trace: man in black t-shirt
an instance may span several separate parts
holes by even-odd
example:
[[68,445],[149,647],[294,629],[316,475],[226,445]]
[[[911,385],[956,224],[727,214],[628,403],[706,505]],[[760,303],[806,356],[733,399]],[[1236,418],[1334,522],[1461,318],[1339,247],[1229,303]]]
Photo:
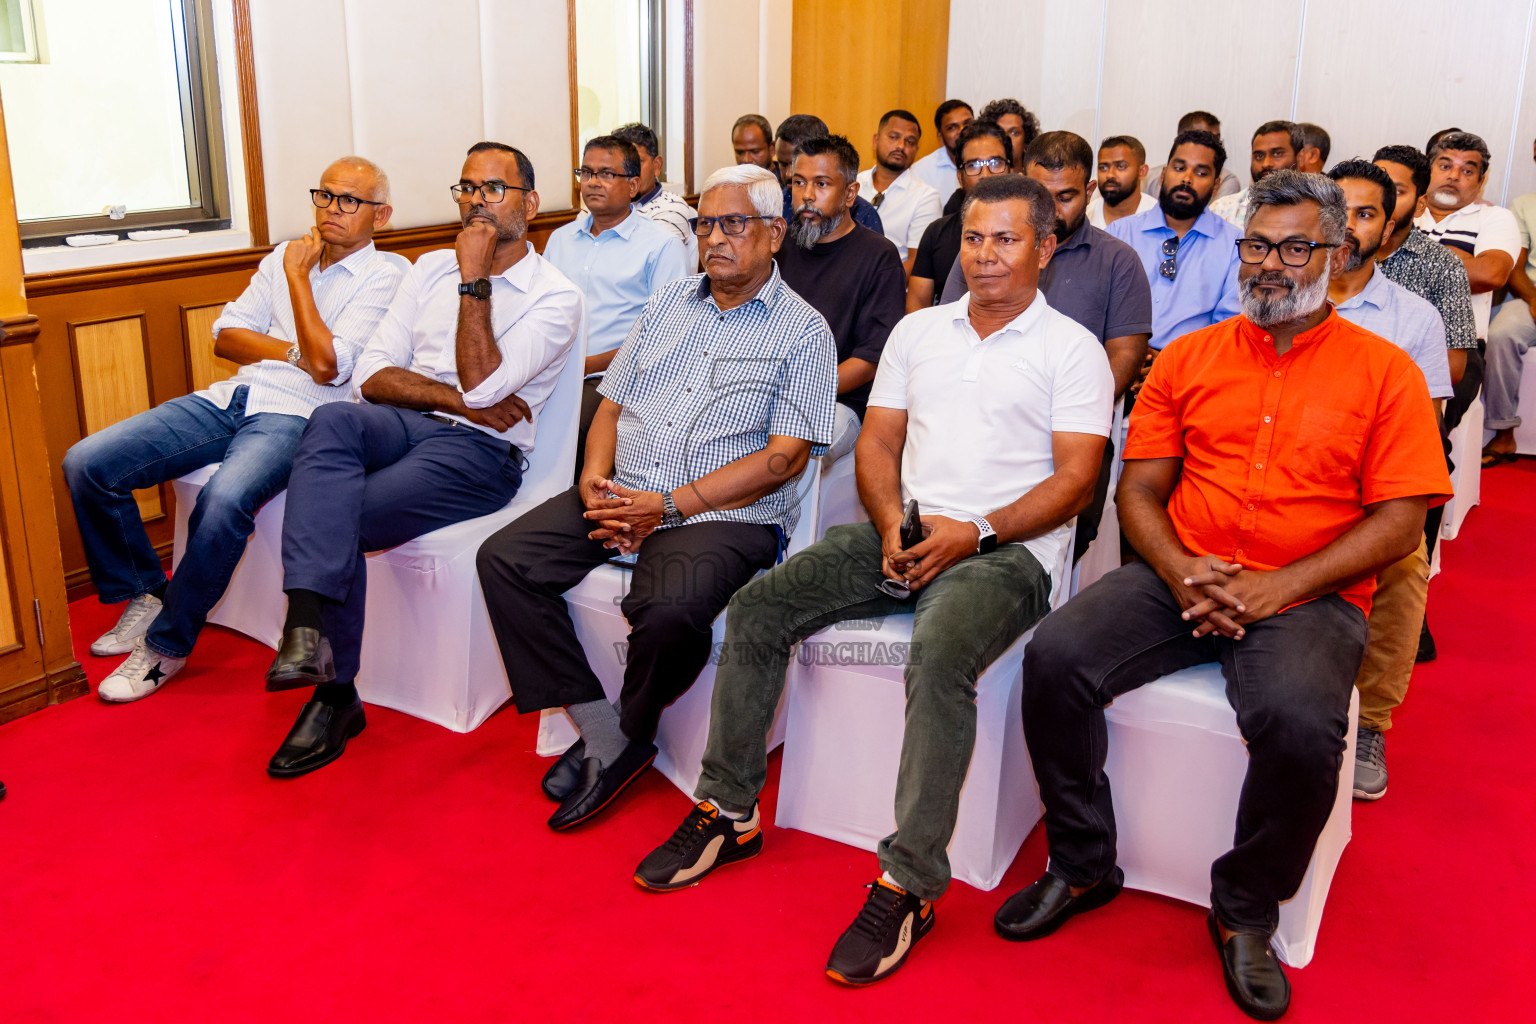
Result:
[[853,450],[867,399],[887,336],[904,314],[905,272],[896,246],[883,236],[856,223],[850,213],[858,194],[859,154],[846,138],[834,135],[804,140],[795,150],[791,178],[793,212],[787,235],[776,257],[783,280],[825,317],[835,337],[838,356],[838,419],[829,456],[833,460]]
[[958,258],[961,232],[960,209],[966,196],[974,185],[985,177],[1010,173],[1012,161],[1010,138],[995,121],[972,121],[963,128],[956,141],[955,158],[959,188],[951,197],[941,217],[928,226],[921,239],[914,262],[905,306],[907,313],[938,304],[942,288]]

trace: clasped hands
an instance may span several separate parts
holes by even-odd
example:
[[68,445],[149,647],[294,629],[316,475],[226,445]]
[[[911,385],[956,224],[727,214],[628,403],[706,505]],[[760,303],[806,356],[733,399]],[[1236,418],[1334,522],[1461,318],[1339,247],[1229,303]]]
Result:
[[899,519],[885,530],[882,537],[883,556],[882,571],[887,578],[904,582],[914,593],[933,581],[944,570],[977,552],[980,532],[974,523],[935,515],[924,515],[920,517],[924,538],[921,542],[906,550],[901,548]]
[[614,549],[623,554],[631,554],[660,525],[665,511],[662,493],[629,489],[604,476],[584,474],[579,487],[580,496],[587,510],[583,516],[597,527],[587,534],[592,539],[602,541],[605,548]]
[[1238,641],[1245,636],[1246,626],[1272,616],[1295,601],[1296,597],[1290,590],[1285,570],[1256,570],[1209,555],[1202,555],[1180,562],[1161,574],[1183,609],[1182,619],[1196,624],[1192,635],[1202,637],[1214,632]]

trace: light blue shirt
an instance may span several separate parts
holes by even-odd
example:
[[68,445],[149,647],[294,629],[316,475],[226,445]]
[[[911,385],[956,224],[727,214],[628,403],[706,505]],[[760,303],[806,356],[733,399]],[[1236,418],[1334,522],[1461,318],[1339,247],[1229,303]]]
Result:
[[1335,308],[1344,319],[1393,343],[1408,353],[1424,374],[1432,398],[1450,398],[1453,393],[1443,321],[1436,308],[1425,300],[1394,283],[1378,270],[1374,270],[1365,288]]
[[1235,243],[1241,235],[1237,229],[1208,210],[1202,212],[1181,242],[1176,255],[1176,275],[1172,281],[1160,274],[1159,267],[1167,258],[1162,251],[1163,241],[1176,235],[1167,225],[1163,210],[1159,207],[1110,223],[1107,233],[1133,246],[1148,277],[1152,294],[1152,334],[1148,346],[1159,350],[1179,337],[1237,315],[1241,309],[1237,289],[1238,261]]
[[670,231],[634,211],[618,225],[592,235],[592,214],[584,213],[552,233],[542,255],[583,291],[588,327],[587,356],[595,356],[618,349],[643,311],[650,296],[662,286],[690,275],[686,248]]

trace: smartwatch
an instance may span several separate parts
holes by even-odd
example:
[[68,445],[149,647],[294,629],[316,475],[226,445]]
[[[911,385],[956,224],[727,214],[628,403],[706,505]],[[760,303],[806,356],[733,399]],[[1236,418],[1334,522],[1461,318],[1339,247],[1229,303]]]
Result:
[[458,295],[469,296],[481,300],[487,300],[491,294],[491,284],[487,278],[478,278],[473,281],[461,282],[458,286]]
[[684,518],[680,513],[673,500],[671,492],[664,492],[663,497],[663,516],[661,522],[662,528],[670,528],[679,526],[683,524]]
[[998,547],[998,538],[994,530],[984,516],[974,516],[970,519],[980,532],[976,554],[987,554],[993,552]]

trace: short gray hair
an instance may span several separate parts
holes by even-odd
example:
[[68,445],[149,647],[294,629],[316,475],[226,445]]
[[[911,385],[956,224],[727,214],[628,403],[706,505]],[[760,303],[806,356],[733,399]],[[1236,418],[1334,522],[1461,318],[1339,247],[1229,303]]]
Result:
[[777,176],[767,169],[748,164],[741,164],[721,168],[710,174],[705,181],[700,191],[700,199],[714,189],[722,187],[741,187],[746,190],[750,201],[757,214],[764,217],[782,217],[784,203],[782,186]]
[[1055,232],[1057,213],[1054,197],[1044,185],[1032,178],[1017,174],[1006,174],[982,178],[972,187],[961,207],[962,226],[968,210],[978,203],[987,204],[1022,199],[1030,205],[1030,220],[1036,246]]
[[1245,233],[1256,211],[1263,206],[1294,206],[1306,201],[1318,204],[1324,241],[1335,246],[1344,243],[1346,237],[1347,209],[1345,198],[1339,185],[1323,175],[1289,170],[1275,170],[1250,186],[1244,222]]
[[387,175],[382,168],[372,161],[358,155],[348,155],[337,159],[333,164],[347,164],[361,168],[371,173],[375,179],[375,185],[373,197],[375,201],[386,204],[390,204],[390,183]]

